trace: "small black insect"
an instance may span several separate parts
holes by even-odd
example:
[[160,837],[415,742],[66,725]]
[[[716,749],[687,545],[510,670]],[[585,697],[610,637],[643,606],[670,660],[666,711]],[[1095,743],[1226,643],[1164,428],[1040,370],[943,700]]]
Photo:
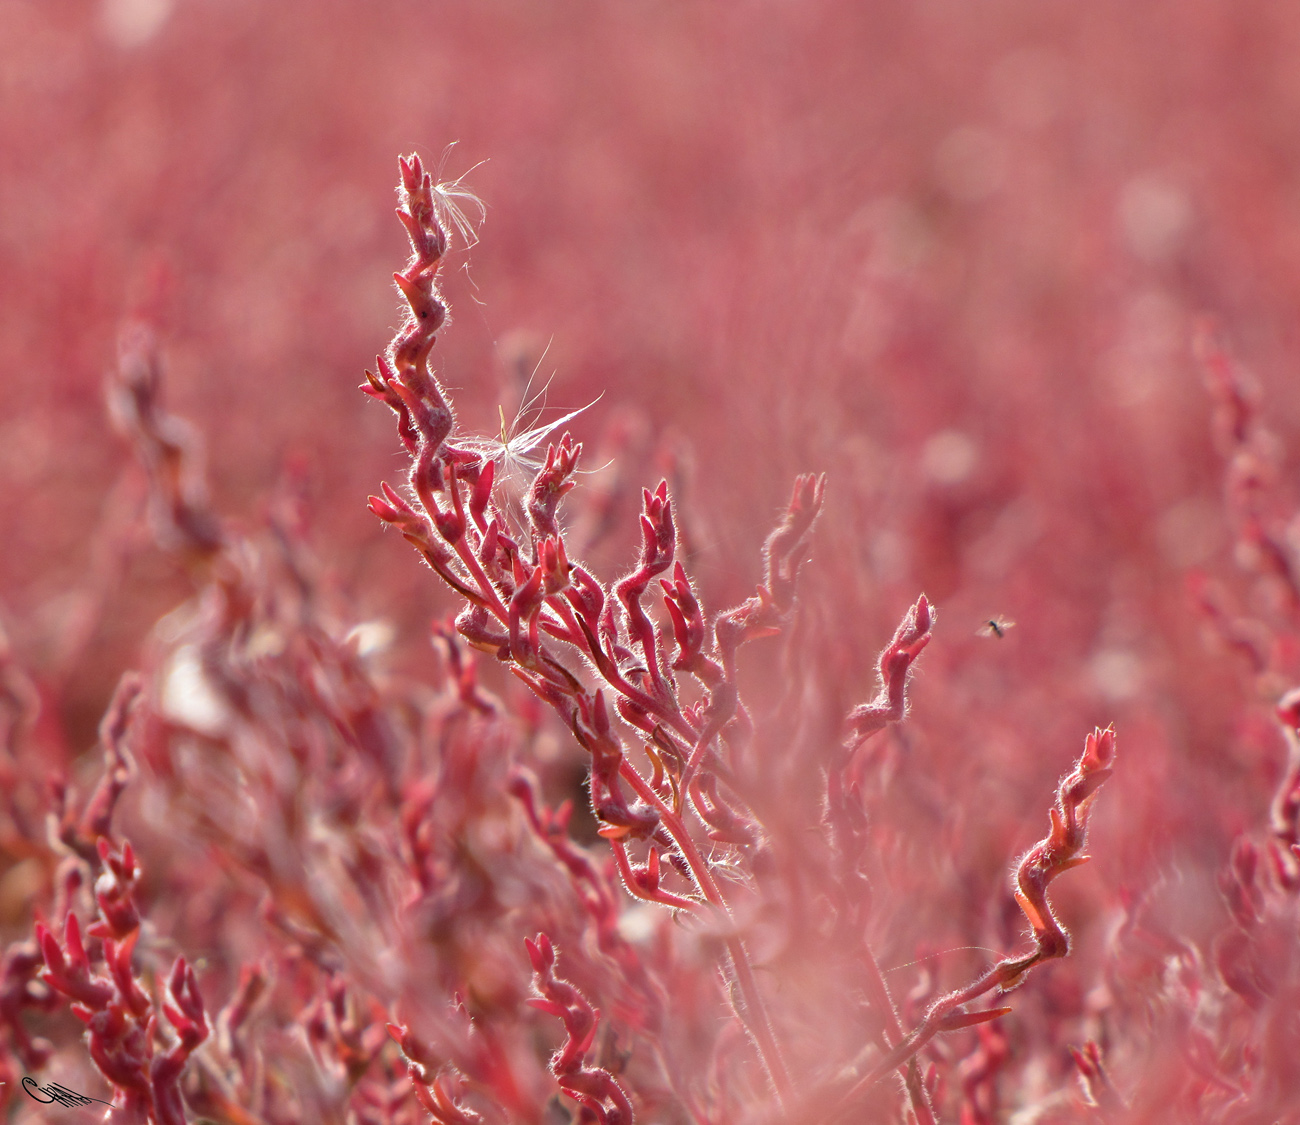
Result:
[[985,622],[977,631],[977,635],[995,637],[1002,639],[1007,631],[1015,626],[1015,622],[1002,618],[992,618]]

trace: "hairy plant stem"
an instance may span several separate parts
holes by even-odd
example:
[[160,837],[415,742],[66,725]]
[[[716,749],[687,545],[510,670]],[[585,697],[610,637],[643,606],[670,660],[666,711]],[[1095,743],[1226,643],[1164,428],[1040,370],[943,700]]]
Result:
[[[868,991],[872,1001],[888,1025],[881,1037],[887,1050],[904,1039],[904,1031],[873,950],[863,941],[863,960],[867,970]],[[915,1056],[907,1060],[903,1075],[905,1084],[918,1125],[935,1125],[934,1111],[924,1087]]]
[[[746,1012],[743,1022],[752,1037],[781,1106],[788,1105],[792,1100],[793,1088],[778,1046],[742,940],[728,923],[725,944],[732,969]],[[683,820],[625,759],[620,768],[620,774],[644,800],[656,809],[667,831],[681,851],[695,881],[709,904],[720,911],[729,924],[733,916]]]
[[[655,790],[625,757],[618,771],[641,799],[656,810],[667,832],[680,851],[695,882],[708,905],[722,912],[728,932],[724,942],[733,976],[745,1010],[742,1021],[753,1040],[771,1084],[782,1106],[789,1103],[794,1092],[742,940],[733,932],[732,915],[719,888],[680,815]],[[545,603],[556,611],[569,630],[569,636],[560,638],[574,643],[594,661],[610,685],[654,715],[681,736],[695,741],[697,734],[684,719],[626,681],[617,668],[598,648],[593,648],[569,606],[559,598],[548,598]],[[463,535],[453,546],[469,570],[489,611],[504,625],[510,617],[493,585]],[[633,894],[635,886],[624,853],[619,864],[621,875]]]
[[[964,1004],[1018,977],[1041,958],[1036,952],[1016,961],[1000,962],[967,987],[942,998],[931,1007],[922,1023],[888,1052],[864,1075],[853,1083],[837,1099],[824,1121],[829,1125],[842,1120],[864,1093],[892,1072],[907,1065],[941,1030],[945,1017]],[[1017,973],[1009,973],[1009,966],[1017,966]]]

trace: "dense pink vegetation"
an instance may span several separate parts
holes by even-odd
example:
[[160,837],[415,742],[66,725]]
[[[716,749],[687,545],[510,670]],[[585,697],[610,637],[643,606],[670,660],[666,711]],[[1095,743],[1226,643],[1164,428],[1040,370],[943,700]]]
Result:
[[[23,1075],[115,1101],[117,1120],[254,1122],[867,1121],[1300,1122],[1300,498],[1297,493],[1300,260],[1300,15],[1266,2],[725,5],[10,0],[0,6],[0,362],[0,1068],[0,1102],[16,1121],[85,1120],[28,1099]],[[408,252],[389,208],[395,154],[416,148],[441,180],[463,174],[489,206],[477,246],[439,246],[435,211],[415,215],[401,312],[388,279]],[[541,426],[602,396],[534,449],[539,465],[489,461],[534,372],[551,386]],[[405,437],[355,388],[365,367]],[[404,321],[407,303],[437,319],[438,284],[456,322]],[[452,589],[380,522],[398,525]]]

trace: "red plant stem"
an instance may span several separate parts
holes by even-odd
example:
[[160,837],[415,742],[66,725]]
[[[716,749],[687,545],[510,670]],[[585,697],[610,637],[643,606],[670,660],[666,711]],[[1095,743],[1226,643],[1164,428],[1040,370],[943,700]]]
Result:
[[[854,1082],[837,1101],[825,1120],[827,1125],[839,1120],[852,1108],[860,1096],[891,1072],[902,1067],[918,1053],[940,1030],[945,1017],[957,1008],[1020,975],[1040,959],[1038,951],[1018,961],[999,963],[970,985],[941,999],[933,1005],[920,1025],[882,1058],[866,1075]],[[1007,972],[1010,965],[1018,966],[1016,974]]]
[[707,750],[713,739],[712,732],[705,730],[696,738],[690,755],[682,773],[681,783],[684,789],[692,789],[694,780]]
[[470,548],[465,535],[461,535],[453,545],[457,553],[473,578],[478,584],[488,608],[503,624],[508,622],[509,614],[500,597],[474,553]]
[[[904,1038],[904,1032],[885,981],[873,952],[864,941],[863,946],[863,957],[867,970],[868,989],[872,1002],[883,1015],[888,1025],[883,1037],[887,1048],[891,1048]],[[904,1069],[904,1080],[919,1125],[935,1125],[934,1112],[914,1063],[914,1055]]]
[[634,897],[678,909],[693,910],[700,904],[696,901],[661,890],[651,893],[638,884],[628,859],[625,847],[621,840],[611,839],[610,843],[621,878],[628,892]]
[[693,741],[697,734],[678,711],[672,710],[646,693],[640,691],[627,681],[605,653],[593,651],[570,605],[560,597],[550,597],[545,604],[562,618],[572,636],[556,636],[561,640],[571,643],[598,665],[598,669],[609,684],[638,706],[661,721],[684,738]]
[[586,648],[585,642],[572,609],[562,598],[552,598],[544,603],[545,608],[555,614],[558,620],[553,620],[543,617],[541,627],[557,639],[574,645],[584,652]]
[[678,712],[669,708],[627,681],[615,665],[606,658],[602,662],[601,673],[608,682],[633,703],[649,714],[653,714],[685,738],[693,740],[696,732],[689,726]]
[[1069,937],[1053,915],[1046,888],[1057,875],[1086,861],[1087,857],[1079,854],[1084,844],[1089,812],[1098,789],[1112,775],[1115,756],[1114,728],[1096,729],[1085,741],[1085,748],[1074,769],[1059,785],[1055,805],[1049,810],[1051,831],[1020,860],[1015,879],[1015,899],[1033,927],[1035,948],[1019,958],[1004,958],[969,985],[938,1000],[930,1008],[921,1024],[849,1087],[837,1101],[825,1121],[834,1123],[852,1108],[857,1098],[894,1070],[908,1062],[938,1033],[996,1016],[989,1013],[975,1013],[963,1020],[956,1010],[994,988],[1009,989],[1020,983],[1033,965],[1068,954]]
[[[743,1022],[753,1037],[760,1056],[782,1107],[792,1100],[793,1088],[778,1047],[743,943],[729,925],[725,944],[735,977],[748,1017]],[[682,820],[640,774],[624,759],[619,772],[641,799],[655,808],[669,834],[680,849],[693,877],[709,904],[720,910],[730,923],[732,916],[723,896]]]

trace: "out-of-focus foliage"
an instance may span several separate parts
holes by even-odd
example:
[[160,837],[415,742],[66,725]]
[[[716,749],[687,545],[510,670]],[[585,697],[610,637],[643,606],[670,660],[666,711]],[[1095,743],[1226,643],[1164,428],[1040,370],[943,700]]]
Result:
[[[1300,676],[1295,614],[1300,266],[1300,12],[1262,0],[1045,5],[1024,0],[670,4],[297,0],[0,0],[0,595],[4,808],[0,905],[9,982],[34,975],[32,924],[90,904],[45,836],[45,813],[79,808],[102,770],[94,733],[123,670],[146,673],[133,734],[137,764],[114,829],[136,847],[148,967],[163,981],[179,953],[194,967],[210,1016],[235,1011],[240,967],[265,961],[268,995],[250,1027],[282,1071],[267,1084],[231,1034],[203,1046],[205,1113],[335,1120],[367,1062],[413,1113],[396,1054],[371,1034],[396,1017],[485,1089],[509,1069],[521,1106],[546,1113],[545,1016],[522,1014],[529,978],[523,939],[545,928],[560,950],[559,966],[609,1021],[601,1066],[624,1057],[646,1121],[682,1101],[628,1041],[654,1034],[617,958],[565,959],[598,929],[594,875],[586,907],[504,788],[510,763],[537,769],[551,804],[581,789],[582,754],[483,658],[490,708],[457,678],[463,651],[428,647],[429,623],[459,606],[364,509],[364,495],[396,470],[389,422],[354,389],[399,316],[389,277],[406,249],[390,210],[394,154],[415,148],[448,179],[464,173],[489,206],[477,246],[449,257],[443,281],[455,318],[434,353],[464,432],[489,438],[552,373],[546,421],[604,396],[571,424],[595,470],[567,503],[593,571],[612,575],[634,559],[639,487],[669,479],[682,554],[710,611],[736,603],[759,579],[758,551],[799,472],[827,472],[826,497],[791,632],[739,670],[748,697],[783,701],[756,729],[756,776],[783,779],[781,813],[817,808],[842,715],[875,692],[876,655],[922,589],[940,613],[911,689],[911,717],[870,743],[858,770],[871,835],[869,940],[909,1028],[938,996],[1025,941],[1007,872],[1045,831],[1044,812],[1086,729],[1115,722],[1124,756],[1091,821],[1091,864],[1053,886],[1074,947],[1011,996],[1015,1014],[927,1047],[944,1119],[1293,1121],[1298,929],[1282,781],[1294,768],[1273,708]],[[241,515],[217,548],[167,538],[141,469],[108,422],[101,391],[124,321],[154,324],[167,370],[166,402],[204,445],[214,510]],[[812,979],[788,916],[749,920],[776,1026],[806,1026],[841,978]],[[710,987],[717,956],[626,901],[623,931],[676,1001]],[[97,1081],[71,1018],[31,1008],[6,1027],[7,1058],[35,1066],[47,1036],[70,1083]],[[677,1060],[749,1050],[703,1002],[664,1048]],[[382,930],[410,894],[428,911],[419,942]],[[1191,346],[1207,315],[1246,374]],[[825,1017],[828,1043],[852,1037],[855,995]],[[572,826],[599,867],[607,855],[580,810]],[[348,898],[370,871],[392,875],[369,902]],[[94,840],[61,843],[94,875]],[[1018,622],[1004,637],[976,635],[994,617]],[[74,779],[67,807],[48,782],[53,773]],[[799,887],[794,860],[771,885]],[[443,827],[419,842],[430,808]]]

